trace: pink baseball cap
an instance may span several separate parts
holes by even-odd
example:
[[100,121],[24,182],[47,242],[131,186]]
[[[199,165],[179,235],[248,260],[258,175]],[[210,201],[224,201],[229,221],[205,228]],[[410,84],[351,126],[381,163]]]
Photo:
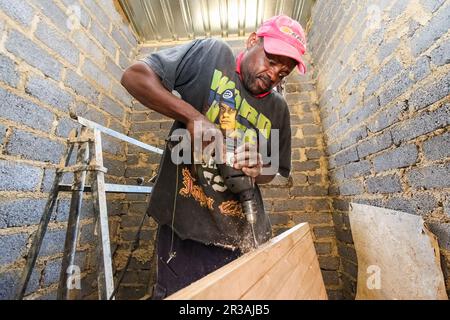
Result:
[[301,57],[306,53],[306,37],[302,26],[295,20],[285,15],[278,15],[280,16],[275,16],[265,21],[256,32],[257,36],[264,37],[264,48],[268,53],[290,57],[298,62],[297,67],[299,72],[302,74],[306,74],[306,67]]

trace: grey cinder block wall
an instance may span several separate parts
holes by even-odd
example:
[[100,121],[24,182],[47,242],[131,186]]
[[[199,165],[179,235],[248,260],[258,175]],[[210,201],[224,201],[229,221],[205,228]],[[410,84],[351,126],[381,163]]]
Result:
[[[133,61],[137,52],[137,40],[111,0],[32,0],[22,1],[0,0],[0,299],[12,298],[19,274],[25,264],[24,256],[30,244],[30,236],[35,231],[44,207],[69,131],[77,125],[68,116],[72,112],[123,133],[127,134],[129,129],[132,99],[120,84],[120,78],[124,69]],[[26,299],[51,299],[55,298],[70,198],[67,194],[60,197],[30,283]],[[96,278],[95,274],[96,256],[94,247],[92,203],[87,196],[83,210],[81,234],[78,245],[77,262],[81,269],[83,299],[96,298]],[[122,196],[108,197],[111,235],[115,266],[119,271],[123,266],[132,238],[130,231],[138,223],[128,217],[128,204]],[[139,249],[131,265],[135,272],[125,278],[124,285],[119,292],[119,297],[141,297],[146,291],[149,274],[148,269],[152,252],[148,250],[144,252]],[[106,181],[124,184],[125,180],[127,146],[104,136],[103,144],[105,165],[109,168]],[[149,237],[149,226],[143,234],[143,244]],[[70,177],[65,181],[70,183]]]
[[[442,0],[355,1],[317,0],[307,29],[310,52],[306,58],[309,71],[306,76],[291,75],[286,81],[285,94],[292,115],[293,165],[292,177],[287,181],[277,181],[263,188],[266,208],[272,218],[275,235],[298,223],[308,221],[311,225],[322,272],[330,299],[353,298],[355,294],[357,265],[348,218],[348,203],[352,201],[397,209],[422,215],[438,237],[442,255],[442,265],[449,288],[449,224],[450,220],[449,157],[449,2]],[[70,111],[161,148],[172,121],[144,107],[132,99],[119,83],[123,70],[138,58],[160,49],[161,45],[139,44],[111,0],[36,0],[18,1],[0,0],[0,299],[11,299],[32,233],[36,228],[68,133],[75,125],[69,118]],[[27,299],[55,299],[69,199],[65,194],[60,199],[27,293]],[[108,199],[115,269],[123,269],[136,230],[150,197],[117,195]],[[135,184],[137,178],[144,177],[146,182],[158,168],[159,156],[105,137],[104,143],[108,182]],[[155,275],[153,253],[156,224],[149,218],[145,223],[140,242],[117,298],[130,299],[140,298],[149,291]],[[82,299],[96,299],[92,203],[87,196],[84,207],[77,259],[82,271]],[[244,49],[243,39],[229,42],[236,53]]]
[[316,70],[315,78],[325,139],[331,185],[329,191],[333,204],[333,217],[341,262],[340,274],[345,298],[351,298],[355,296],[356,276],[356,257],[348,217],[348,205],[350,201],[395,209],[423,216],[430,228],[438,237],[441,253],[442,267],[449,290],[450,244],[450,136],[448,132],[450,121],[450,2],[441,0],[353,1],[330,1],[318,0],[314,8],[310,26],[309,41]]

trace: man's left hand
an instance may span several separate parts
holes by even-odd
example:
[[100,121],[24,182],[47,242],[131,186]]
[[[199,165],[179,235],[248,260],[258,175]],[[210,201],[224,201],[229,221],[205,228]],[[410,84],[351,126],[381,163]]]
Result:
[[258,153],[256,145],[250,145],[248,142],[239,146],[235,149],[234,168],[237,169],[241,169],[246,175],[251,177],[254,179],[260,175],[262,170],[263,165],[262,161],[262,157],[260,153]]

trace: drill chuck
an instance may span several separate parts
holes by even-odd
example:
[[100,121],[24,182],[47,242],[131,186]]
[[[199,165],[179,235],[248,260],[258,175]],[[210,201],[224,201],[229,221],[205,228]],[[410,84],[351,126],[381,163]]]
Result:
[[254,199],[254,194],[253,190],[246,190],[240,194],[240,201],[244,215],[245,215],[248,222],[253,225],[256,221],[257,212],[257,208],[256,203]]
[[254,201],[244,201],[246,202],[242,202],[243,213],[244,213],[247,219],[247,220],[250,224],[254,224],[256,221],[256,214],[255,205]]

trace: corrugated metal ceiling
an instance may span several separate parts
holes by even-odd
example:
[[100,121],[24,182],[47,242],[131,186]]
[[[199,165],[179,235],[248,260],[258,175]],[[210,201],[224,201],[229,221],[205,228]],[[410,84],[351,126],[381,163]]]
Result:
[[119,0],[124,11],[142,42],[157,42],[187,40],[196,38],[213,37],[235,38],[246,36],[257,29],[261,22],[272,16],[280,14],[286,14],[297,20],[305,27],[309,18],[312,5],[315,0]]

